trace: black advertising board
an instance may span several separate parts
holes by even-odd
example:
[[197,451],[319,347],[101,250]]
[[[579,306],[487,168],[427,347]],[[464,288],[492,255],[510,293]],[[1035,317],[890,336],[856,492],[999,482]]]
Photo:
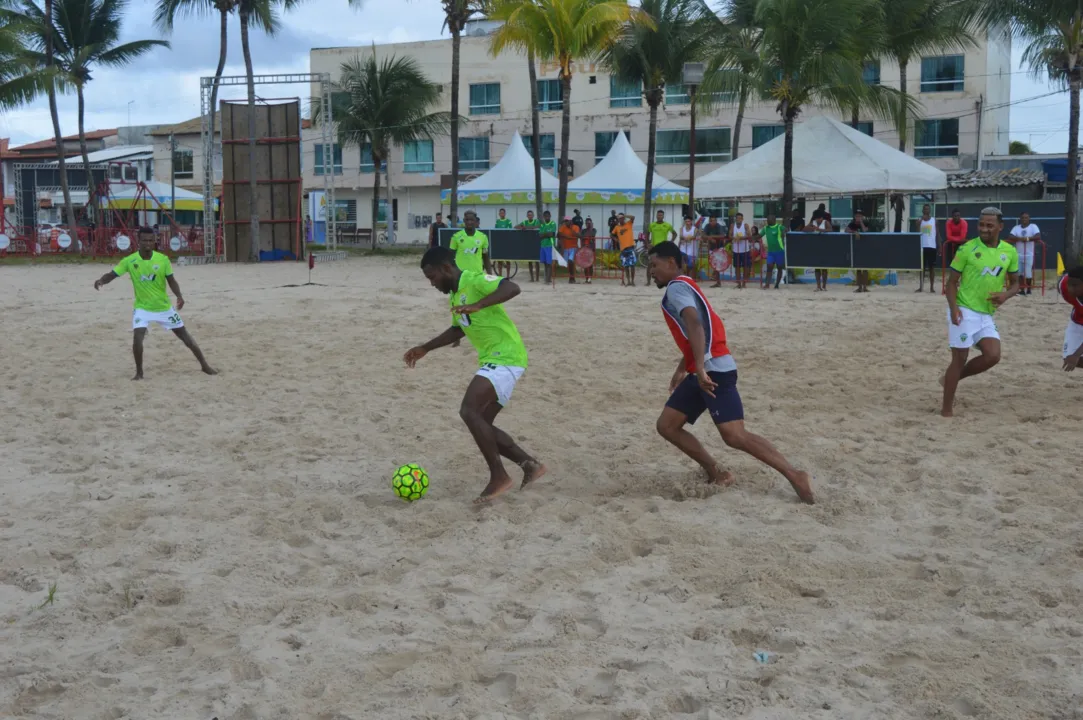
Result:
[[791,232],[786,235],[786,261],[788,267],[847,270],[853,269],[870,270],[920,270],[922,261],[920,237],[917,233],[817,233]]
[[[539,261],[540,255],[540,239],[538,230],[497,229],[478,229],[489,238],[490,248],[490,260],[495,261]],[[439,232],[439,244],[444,247],[449,247],[452,236],[460,229],[442,228]]]
[[787,267],[795,267],[825,269],[851,269],[851,239],[849,234],[841,233],[821,233],[789,232],[785,237],[786,263]]

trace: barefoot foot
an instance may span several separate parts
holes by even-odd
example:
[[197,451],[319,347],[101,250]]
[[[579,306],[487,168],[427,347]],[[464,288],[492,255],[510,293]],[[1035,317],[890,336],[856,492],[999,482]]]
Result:
[[814,498],[810,483],[811,479],[809,473],[802,471],[798,471],[792,479],[790,479],[790,484],[797,493],[802,502],[806,504],[815,504]]
[[542,463],[535,461],[527,461],[522,464],[522,468],[524,472],[522,483],[520,489],[525,489],[528,485],[544,476],[547,472],[547,467]]
[[708,473],[708,484],[713,485],[718,485],[724,487],[731,487],[735,482],[735,476],[730,472],[716,466],[713,470]]
[[474,504],[483,504],[487,503],[496,497],[508,491],[513,485],[511,478],[505,475],[503,478],[495,478],[490,481],[479,497],[474,500]]
[[202,368],[202,372],[208,375],[217,375],[218,371],[209,365]]
[[132,381],[136,381],[144,379],[144,375],[142,371],[138,371],[132,379]]

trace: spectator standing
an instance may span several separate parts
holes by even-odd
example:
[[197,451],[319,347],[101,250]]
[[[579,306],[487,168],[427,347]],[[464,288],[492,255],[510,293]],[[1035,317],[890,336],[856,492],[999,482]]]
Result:
[[772,269],[775,273],[774,289],[779,289],[785,266],[784,228],[782,224],[778,222],[772,209],[767,214],[767,219],[763,232],[766,248],[766,275],[764,285],[765,289],[769,288],[771,283]]
[[[597,256],[596,237],[597,231],[591,218],[587,217],[585,220],[585,225],[580,233],[580,247],[589,249],[595,253],[595,259]],[[584,268],[585,284],[591,284],[594,272],[593,263]]]
[[[506,208],[500,208],[498,212],[498,217],[495,224],[495,229],[512,229],[513,225],[511,220],[506,217]],[[498,261],[494,263],[497,276],[500,275],[503,268],[507,277],[511,278],[511,261]]]
[[552,220],[550,211],[543,212],[543,223],[538,227],[541,240],[540,261],[544,270],[546,283],[554,282],[554,274],[557,260],[554,256],[557,231],[557,223]]
[[944,261],[947,266],[951,265],[960,246],[968,241],[968,224],[966,220],[961,218],[961,212],[956,208],[952,213],[952,218],[946,222],[945,226],[946,234],[946,239],[943,250],[945,256]]
[[[833,230],[829,217],[822,212],[823,204],[820,205],[821,210],[814,211],[810,224],[806,226],[805,231],[810,232],[825,233]],[[817,284],[817,291],[827,291],[828,269],[816,268],[814,272]]]
[[[540,220],[536,218],[533,210],[528,210],[526,220],[519,224],[518,229],[540,229]],[[540,277],[541,273],[537,262],[531,261],[527,263],[530,276],[530,282],[536,282]]]
[[619,249],[619,245],[617,243],[617,239],[614,230],[618,222],[617,210],[611,210],[611,216],[607,219],[610,244],[610,249]]
[[919,287],[916,292],[922,292],[925,272],[928,271],[930,283],[930,293],[934,292],[935,269],[938,246],[938,233],[935,218],[932,217],[930,204],[923,205],[922,217],[919,223],[919,231],[921,239],[923,269],[919,281]]
[[622,269],[622,285],[635,285],[635,274],[637,259],[635,251],[634,216],[625,216],[623,212],[617,215],[617,221],[614,227],[614,234],[620,250],[619,258]]
[[[858,234],[868,232],[868,227],[864,219],[863,212],[859,209],[854,210],[854,216],[848,225],[846,231],[852,234]],[[870,277],[868,270],[856,270],[855,275],[857,286],[855,293],[860,293],[869,292]]]
[[439,230],[448,227],[446,223],[443,220],[442,213],[436,213],[435,220],[430,226],[429,241],[429,248],[436,247],[439,243]]
[[1030,295],[1033,284],[1033,271],[1036,241],[1040,241],[1041,237],[1039,227],[1030,221],[1029,213],[1024,212],[1020,217],[1018,224],[1014,226],[1010,233],[1015,241],[1015,245],[1019,259],[1019,268],[1022,278],[1020,283],[1022,288],[1020,295]]
[[579,228],[581,231],[584,225],[584,220],[579,209],[578,208],[574,210],[572,218],[572,223],[578,228]]
[[[708,255],[713,252],[724,247],[724,227],[719,223],[716,215],[712,214],[709,219],[707,224],[702,228],[702,235],[705,239],[708,245]],[[712,273],[716,282],[710,287],[721,287],[720,273],[716,271]]]
[[679,237],[680,241],[679,246],[681,252],[685,258],[687,274],[695,279],[697,274],[697,269],[699,238],[700,233],[699,228],[695,227],[691,216],[685,216],[683,224],[679,232]]
[[732,248],[733,258],[733,264],[738,289],[743,289],[746,285],[751,273],[751,228],[744,221],[743,213],[737,213],[730,227],[729,236]]
[[[575,276],[575,255],[579,245],[579,228],[574,222],[572,216],[565,216],[561,225],[558,229],[557,233],[560,243],[560,250],[568,265],[569,279],[569,283],[573,285],[576,281]],[[557,270],[554,265],[553,271]]]

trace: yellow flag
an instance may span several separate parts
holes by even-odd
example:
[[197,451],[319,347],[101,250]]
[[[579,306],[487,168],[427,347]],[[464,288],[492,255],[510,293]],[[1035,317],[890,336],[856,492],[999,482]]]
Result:
[[1059,277],[1065,273],[1065,268],[1061,254],[1058,251],[1057,258],[1057,273]]

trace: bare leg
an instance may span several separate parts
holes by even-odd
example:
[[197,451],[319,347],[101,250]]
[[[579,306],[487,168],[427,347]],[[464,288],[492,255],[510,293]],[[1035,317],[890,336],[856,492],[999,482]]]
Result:
[[217,371],[208,364],[201,350],[188,332],[186,328],[182,327],[173,331],[176,336],[188,347],[199,362],[204,373],[210,375],[216,375]]
[[486,419],[485,412],[489,405],[497,403],[495,390],[491,382],[483,377],[475,376],[468,387],[460,408],[460,416],[467,426],[479,448],[489,468],[490,474],[489,482],[475,502],[484,502],[505,492],[511,488],[513,483],[504,468],[500,456],[500,451],[494,426]]
[[133,352],[136,369],[136,373],[132,380],[141,380],[144,378],[143,367],[143,342],[147,332],[147,328],[136,328],[133,333]]
[[503,457],[507,458],[521,467],[524,472],[522,484],[520,489],[525,489],[529,484],[545,475],[547,471],[547,467],[516,444],[509,434],[493,425],[495,418],[503,407],[494,399],[483,411],[483,417],[492,427],[499,452]]
[[697,439],[684,428],[687,422],[687,416],[672,408],[666,406],[656,423],[656,428],[660,435],[695,461],[708,473],[708,483],[729,486],[733,484],[735,479],[731,472],[722,470],[718,464]]
[[783,276],[783,268],[780,264],[776,269],[775,289],[779,289]]
[[990,338],[979,341],[978,345],[981,355],[968,361],[969,350],[952,348],[952,359],[947,370],[941,380],[944,390],[941,414],[944,417],[952,417],[955,393],[960,380],[980,374],[995,366],[1000,361],[1000,341]]
[[796,470],[788,461],[768,440],[745,429],[743,420],[736,420],[717,425],[724,442],[730,447],[745,452],[784,475],[803,502],[807,504],[814,504],[814,498],[810,483],[810,475],[806,472]]

